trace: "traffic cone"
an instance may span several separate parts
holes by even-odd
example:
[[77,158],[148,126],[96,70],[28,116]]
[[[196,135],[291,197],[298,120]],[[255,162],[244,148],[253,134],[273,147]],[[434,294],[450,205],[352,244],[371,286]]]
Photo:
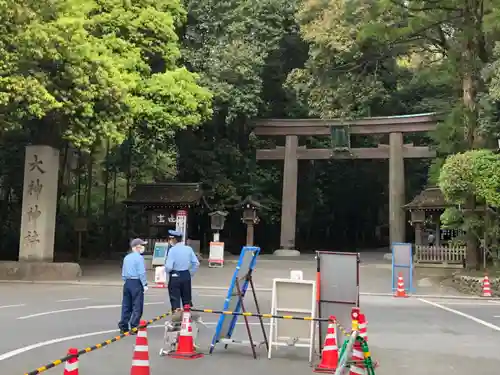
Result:
[[329,316],[329,323],[321,357],[321,361],[319,365],[314,369],[314,372],[321,373],[334,373],[337,367],[338,363],[339,356],[337,342],[337,334],[336,330],[337,326],[336,319],[334,316]]
[[402,272],[400,272],[398,276],[396,293],[395,293],[394,297],[401,297],[405,298],[408,297],[408,296],[405,289],[404,282],[402,274]]
[[[362,349],[361,344],[358,340],[356,340],[353,347],[352,352],[351,362],[349,375],[365,375],[365,369],[363,368],[364,362],[364,357]],[[361,314],[358,307],[353,307],[351,314],[352,326],[352,330],[360,332],[359,324],[361,320]]]
[[366,341],[368,341],[367,330],[367,323],[368,323],[364,314],[360,313],[362,314],[359,314],[359,320],[358,324],[359,330],[359,336],[360,336]]
[[182,317],[181,329],[180,332],[177,346],[176,351],[168,354],[172,358],[184,359],[188,360],[197,359],[202,357],[205,355],[202,353],[197,353],[195,350],[193,336],[191,316],[190,307],[189,305],[184,305],[184,309]]
[[483,284],[483,292],[482,296],[485,297],[492,297],[491,288],[489,278],[486,274],[484,277]]
[[137,333],[136,342],[133,355],[131,371],[131,375],[150,375],[149,354],[147,332],[147,327],[146,329],[147,322],[141,319]]
[[72,357],[65,362],[65,366],[63,375],[78,375],[79,373],[78,349],[74,348],[70,348],[68,351],[67,355]]

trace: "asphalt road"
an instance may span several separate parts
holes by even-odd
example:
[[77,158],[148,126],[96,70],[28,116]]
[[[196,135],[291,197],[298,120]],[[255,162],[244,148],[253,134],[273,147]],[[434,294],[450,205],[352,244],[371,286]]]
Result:
[[[372,356],[381,363],[376,374],[397,375],[451,374],[464,375],[489,375],[497,372],[500,367],[500,303],[496,301],[465,301],[450,299],[398,299],[380,296],[361,296],[361,306],[368,318],[368,335]],[[0,375],[20,375],[65,355],[69,347],[85,348],[116,335],[116,326],[120,311],[121,288],[115,287],[21,284],[0,284]],[[262,348],[259,360],[252,360],[250,348],[234,346],[226,350],[218,345],[213,355],[193,361],[176,360],[157,356],[163,340],[163,321],[148,329],[152,375],[168,373],[187,373],[197,375],[205,373],[227,373],[236,371],[241,375],[253,375],[257,372],[284,375],[311,373],[306,349],[279,350],[269,361]],[[107,347],[80,357],[80,375],[98,374],[121,375],[129,373],[135,338],[128,337]],[[166,290],[150,290],[146,298],[145,317],[149,319],[166,311]],[[196,306],[217,309],[222,307],[225,293],[221,290],[214,291],[205,290],[195,292]],[[198,344],[206,351],[211,340],[217,317],[206,314],[203,318],[209,327],[200,332]],[[259,302],[264,313],[270,311],[270,293],[262,291],[259,295]],[[234,339],[245,339],[244,326],[238,325]],[[63,374],[63,366],[48,370],[47,374]],[[259,340],[259,334],[257,322],[253,321],[252,329]],[[248,301],[246,309],[254,311],[252,304]]]

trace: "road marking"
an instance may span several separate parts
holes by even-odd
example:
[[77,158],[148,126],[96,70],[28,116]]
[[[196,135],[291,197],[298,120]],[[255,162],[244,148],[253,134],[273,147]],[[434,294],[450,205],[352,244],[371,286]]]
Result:
[[88,300],[91,298],[74,298],[72,299],[67,299],[57,300],[54,302],[72,302]]
[[[0,355],[0,362],[35,349],[63,342],[89,337],[107,334],[118,332],[117,328],[112,330],[108,330],[92,332],[70,336],[62,337],[41,342],[30,345],[23,347],[1,354]],[[147,328],[164,328],[164,325],[151,325]],[[203,322],[204,325],[216,325],[218,322]],[[253,322],[248,325],[260,325],[260,323]],[[241,325],[246,324],[243,322],[238,322],[237,325]],[[269,323],[264,323],[265,325],[269,325]]]
[[456,302],[448,301],[446,302],[441,302],[442,305],[446,305],[447,306],[451,305],[462,306],[491,306],[489,307],[495,306],[490,303],[476,303],[473,301],[468,302],[466,301],[458,301]]
[[450,308],[447,307],[437,303],[420,298],[418,300],[425,303],[441,309],[455,314],[463,317],[470,320],[487,327],[496,331],[500,332],[500,327],[497,326],[493,324],[480,319],[473,316],[454,309]]
[[23,307],[27,305],[23,304],[17,304],[15,305],[8,305],[0,306],[0,309],[10,308],[17,307]]
[[500,304],[500,301],[494,301],[490,300],[487,302],[495,304]]
[[[116,308],[121,307],[121,304],[117,304],[115,305],[99,305],[83,307],[78,308],[64,309],[48,311],[19,317],[16,319],[21,320],[23,320],[37,317],[55,314],[69,312],[80,311],[92,309],[97,309]],[[164,302],[147,302],[143,304],[146,305],[155,305],[164,304]]]

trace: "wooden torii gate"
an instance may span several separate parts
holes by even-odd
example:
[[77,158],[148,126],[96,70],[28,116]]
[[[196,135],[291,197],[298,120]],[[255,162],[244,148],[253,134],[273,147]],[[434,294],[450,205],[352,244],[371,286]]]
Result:
[[[433,113],[412,115],[363,118],[350,121],[335,119],[262,119],[255,122],[254,134],[258,136],[286,136],[285,147],[277,147],[273,149],[263,149],[257,150],[257,160],[284,160],[283,187],[281,220],[280,249],[275,252],[276,255],[297,255],[301,254],[295,249],[297,198],[298,160],[353,159],[389,159],[389,214],[390,242],[405,242],[405,212],[402,208],[405,202],[404,158],[434,158],[436,153],[427,146],[415,146],[411,144],[403,144],[403,133],[427,132],[435,129],[438,121],[437,115]],[[333,136],[342,132],[347,144],[342,148],[318,149],[308,149],[304,146],[298,147],[299,136]],[[379,145],[373,148],[350,148],[350,134],[389,134],[389,145]]]

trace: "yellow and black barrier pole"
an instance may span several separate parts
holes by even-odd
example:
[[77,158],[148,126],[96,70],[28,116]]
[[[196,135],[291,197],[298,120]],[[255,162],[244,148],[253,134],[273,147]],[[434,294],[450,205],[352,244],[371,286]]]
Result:
[[[42,373],[50,369],[60,365],[68,360],[96,350],[104,347],[109,345],[114,342],[118,341],[127,336],[133,335],[137,332],[139,328],[143,328],[145,326],[140,326],[132,329],[132,330],[119,335],[100,343],[85,348],[81,350],[75,355],[68,355],[57,360],[51,362],[34,370],[25,373],[24,375],[37,375]],[[162,319],[163,319],[172,314],[173,313],[169,312],[158,316],[154,318],[147,321],[146,327],[151,324]]]
[[249,312],[239,312],[219,310],[205,309],[199,309],[193,308],[190,310],[194,312],[205,313],[217,314],[228,315],[233,315],[249,317],[253,317],[271,319],[299,320],[306,321],[329,322],[336,322],[339,328],[347,337],[351,334],[342,327],[338,321],[333,320],[326,318],[317,318],[310,316],[302,317],[298,316],[286,315],[261,314]]

